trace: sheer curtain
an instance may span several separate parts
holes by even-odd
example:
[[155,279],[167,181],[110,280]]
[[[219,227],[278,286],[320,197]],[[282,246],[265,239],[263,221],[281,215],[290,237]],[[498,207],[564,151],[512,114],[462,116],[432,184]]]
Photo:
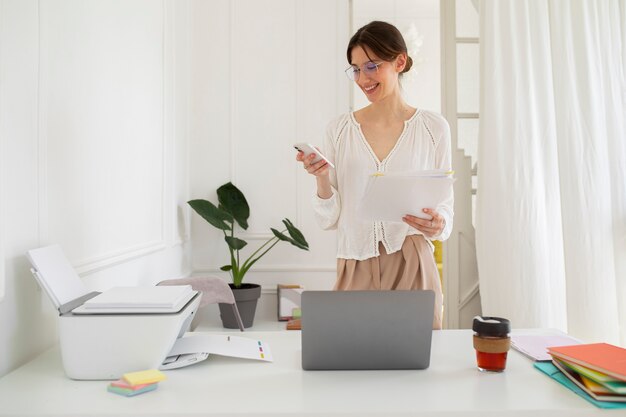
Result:
[[485,0],[480,3],[481,31],[481,114],[476,221],[477,253],[483,314],[509,317],[514,327],[549,327],[561,329],[586,340],[626,344],[626,89],[625,80],[626,38],[626,6],[623,0],[584,1],[580,0]]

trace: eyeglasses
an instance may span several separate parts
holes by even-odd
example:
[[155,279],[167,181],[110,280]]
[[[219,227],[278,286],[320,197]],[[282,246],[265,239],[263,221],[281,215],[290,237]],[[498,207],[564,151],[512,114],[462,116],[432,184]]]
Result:
[[348,78],[353,81],[357,81],[362,70],[367,76],[370,76],[378,71],[378,67],[385,61],[382,61],[377,63],[370,61],[359,67],[354,65],[351,66],[346,69],[345,72]]

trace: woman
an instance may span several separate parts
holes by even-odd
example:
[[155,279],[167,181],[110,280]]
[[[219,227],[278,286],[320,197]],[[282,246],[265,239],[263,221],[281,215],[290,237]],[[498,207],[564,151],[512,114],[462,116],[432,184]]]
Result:
[[440,329],[442,324],[442,290],[430,240],[446,240],[452,229],[453,207],[452,195],[444,204],[423,211],[432,218],[427,220],[406,214],[402,222],[362,222],[357,214],[358,205],[363,197],[368,177],[373,173],[441,169],[450,170],[451,164],[449,127],[442,115],[410,107],[401,95],[400,77],[413,66],[403,37],[396,27],[384,22],[374,21],[359,29],[350,40],[347,49],[347,58],[350,65],[346,72],[368,98],[370,104],[358,111],[340,116],[329,124],[322,153],[336,166],[333,171],[324,160],[312,164],[315,154],[305,157],[301,152],[296,156],[308,172],[316,177],[317,193],[314,199],[314,208],[318,222],[323,229],[338,229],[338,253],[336,290],[402,290],[429,289],[435,291],[435,310],[433,328]]

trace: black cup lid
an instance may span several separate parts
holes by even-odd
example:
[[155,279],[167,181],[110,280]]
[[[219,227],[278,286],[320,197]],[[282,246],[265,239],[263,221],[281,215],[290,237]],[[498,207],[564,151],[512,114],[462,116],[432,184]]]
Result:
[[473,320],[473,324],[472,328],[474,332],[484,336],[505,336],[511,331],[510,320],[498,317],[490,317],[476,316]]

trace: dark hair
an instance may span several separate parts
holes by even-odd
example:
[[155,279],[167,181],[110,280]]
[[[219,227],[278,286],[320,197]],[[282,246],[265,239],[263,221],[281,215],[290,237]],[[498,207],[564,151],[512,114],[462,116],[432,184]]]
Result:
[[351,52],[355,46],[367,47],[382,60],[389,61],[393,60],[402,53],[407,54],[407,61],[404,69],[402,73],[409,71],[413,63],[412,58],[408,56],[405,40],[400,32],[394,25],[381,21],[373,21],[357,30],[350,40],[347,49],[347,59],[349,64],[351,64]]

